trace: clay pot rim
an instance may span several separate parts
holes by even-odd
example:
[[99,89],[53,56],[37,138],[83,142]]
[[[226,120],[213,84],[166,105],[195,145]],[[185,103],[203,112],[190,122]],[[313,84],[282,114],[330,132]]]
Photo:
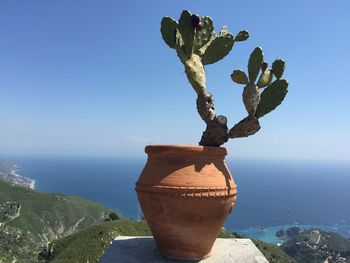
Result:
[[174,154],[193,155],[214,156],[223,156],[227,155],[227,151],[226,148],[222,147],[209,146],[187,145],[149,145],[145,147],[145,152],[150,155],[157,154]]

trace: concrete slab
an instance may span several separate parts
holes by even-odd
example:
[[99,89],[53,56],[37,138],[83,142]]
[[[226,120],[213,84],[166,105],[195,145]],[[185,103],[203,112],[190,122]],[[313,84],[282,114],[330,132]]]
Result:
[[[153,237],[149,237],[143,236],[139,237],[123,236],[118,236],[100,259],[99,263],[139,263],[152,262],[157,263],[184,262],[186,261],[179,261],[168,259],[162,256],[156,247]],[[212,256],[199,262],[208,263],[269,263],[266,259],[250,239],[232,239],[218,238],[214,244],[212,252]]]

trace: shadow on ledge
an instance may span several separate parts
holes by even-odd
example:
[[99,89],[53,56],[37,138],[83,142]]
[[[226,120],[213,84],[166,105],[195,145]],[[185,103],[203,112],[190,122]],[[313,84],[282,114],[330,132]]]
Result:
[[179,262],[183,263],[187,262],[220,263],[265,263],[269,263],[266,259],[256,247],[250,239],[235,239],[231,238],[227,239],[223,238],[218,238],[215,243],[213,249],[212,256],[206,259],[199,261],[178,261],[165,258],[158,250],[152,237],[142,237],[118,236],[100,259],[99,263],[122,263],[126,262],[135,263],[143,263],[147,262],[162,263]]
[[168,259],[161,254],[157,248],[153,238],[151,237],[118,237],[111,245],[106,251],[104,255],[103,255],[98,263],[130,262],[136,263],[153,262],[178,262],[199,262],[197,261],[180,261]]

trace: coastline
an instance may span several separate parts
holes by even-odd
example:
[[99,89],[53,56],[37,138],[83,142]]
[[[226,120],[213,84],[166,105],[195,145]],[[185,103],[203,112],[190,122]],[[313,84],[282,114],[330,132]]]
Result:
[[16,178],[16,179],[9,181],[16,185],[29,188],[33,190],[35,190],[35,185],[36,181],[30,178],[22,176],[16,172],[19,170],[13,168],[9,174],[14,177]]
[[30,188],[33,190],[35,190],[35,185],[36,181],[34,180],[33,179],[31,185],[30,183]]
[[254,227],[243,229],[236,230],[236,232],[242,235],[249,237],[249,238],[261,240],[267,243],[273,244],[279,246],[286,241],[276,236],[277,231],[282,230],[286,230],[291,227],[298,227],[306,230],[311,229],[320,229],[327,232],[333,232],[341,235],[346,238],[350,238],[350,225],[346,224],[342,225],[338,224],[330,226],[320,225],[306,225],[293,224],[289,225],[270,226],[266,227]]
[[245,229],[237,230],[237,233],[241,234],[241,235],[249,237],[249,238],[261,240],[268,243],[276,245],[280,245],[285,241],[276,236],[277,231],[281,230],[281,229],[285,230],[292,226],[290,225],[281,225],[279,226],[272,226],[261,228],[263,227],[253,227]]

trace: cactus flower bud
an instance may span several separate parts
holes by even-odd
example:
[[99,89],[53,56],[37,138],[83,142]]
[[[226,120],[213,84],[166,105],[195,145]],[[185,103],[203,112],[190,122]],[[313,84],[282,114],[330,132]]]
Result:
[[193,26],[196,30],[196,31],[200,31],[202,28],[202,23],[199,16],[194,14],[192,14],[191,17],[192,24]]
[[193,27],[196,27],[200,22],[200,17],[198,15],[192,14],[191,17],[191,19]]
[[268,63],[264,62],[263,62],[261,66],[261,71],[264,73],[268,66]]
[[272,70],[267,69],[262,73],[261,74],[257,84],[258,88],[262,88],[267,86],[271,84],[273,76]]

